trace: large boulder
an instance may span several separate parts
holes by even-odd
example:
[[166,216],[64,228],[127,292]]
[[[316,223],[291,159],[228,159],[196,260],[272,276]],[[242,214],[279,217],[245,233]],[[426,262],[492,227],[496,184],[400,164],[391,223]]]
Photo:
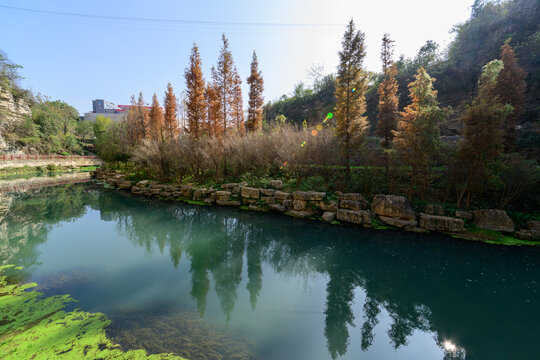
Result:
[[371,219],[369,211],[362,210],[358,210],[338,209],[337,214],[337,219],[340,220],[357,224],[371,224]]
[[252,188],[244,186],[245,187],[241,187],[241,196],[245,198],[258,199],[259,197],[259,189],[257,188]]
[[292,199],[292,195],[290,193],[281,191],[275,191],[274,193],[274,197],[279,200],[285,200]]
[[273,189],[259,188],[259,193],[260,191],[261,196],[271,197],[274,196],[275,190]]
[[314,201],[319,201],[323,200],[326,194],[326,193],[322,192],[308,191],[296,191],[298,192],[293,192],[293,197],[295,200]]
[[323,221],[328,222],[334,221],[336,217],[336,212],[330,211],[325,211],[322,216]]
[[294,200],[293,202],[293,206],[294,210],[299,211],[305,210],[307,206],[307,201],[301,200]]
[[496,231],[513,232],[515,229],[513,222],[504,210],[492,209],[484,209],[480,210],[473,211],[474,217],[474,222],[477,227],[483,229]]
[[438,231],[449,232],[460,232],[464,231],[464,223],[462,219],[458,219],[450,217],[433,215],[422,213],[421,212],[420,217],[419,226],[425,229]]
[[345,199],[340,201],[339,207],[345,209],[355,210],[359,210],[363,209],[363,206],[361,202],[359,201],[351,200],[347,200]]
[[229,200],[230,197],[232,193],[230,191],[226,191],[222,190],[223,191],[216,191],[216,199],[220,201],[225,201]]
[[365,198],[364,197],[364,196],[358,193],[346,193],[341,195],[341,200],[355,201],[361,203],[361,208],[366,208],[369,204]]
[[406,220],[416,220],[416,214],[412,209],[407,199],[403,196],[387,195],[380,194],[375,196],[372,202],[371,207],[371,211],[380,216],[395,217]]

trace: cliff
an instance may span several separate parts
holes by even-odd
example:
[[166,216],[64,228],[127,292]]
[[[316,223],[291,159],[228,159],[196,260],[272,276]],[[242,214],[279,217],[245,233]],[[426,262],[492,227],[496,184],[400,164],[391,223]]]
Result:
[[29,105],[22,99],[15,100],[9,90],[0,86],[0,154],[4,153],[15,154],[23,154],[22,150],[17,148],[14,144],[10,144],[5,139],[3,135],[7,129],[12,127],[18,123],[24,121],[25,116],[31,116],[31,111]]

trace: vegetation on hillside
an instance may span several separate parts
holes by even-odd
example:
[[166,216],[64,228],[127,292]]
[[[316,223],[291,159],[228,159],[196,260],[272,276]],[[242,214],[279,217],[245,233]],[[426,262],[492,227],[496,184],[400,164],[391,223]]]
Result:
[[22,66],[14,64],[0,50],[0,87],[10,92],[16,102],[21,100],[30,106],[32,115],[24,117],[23,121],[18,121],[8,118],[8,114],[0,108],[0,128],[1,134],[6,141],[18,148],[23,148],[26,153],[50,154],[54,153],[61,154],[83,154],[83,142],[93,137],[91,122],[79,120],[79,115],[77,110],[65,102],[58,100],[53,101],[39,94],[35,96],[28,90],[24,90],[19,83],[22,77],[19,73]]

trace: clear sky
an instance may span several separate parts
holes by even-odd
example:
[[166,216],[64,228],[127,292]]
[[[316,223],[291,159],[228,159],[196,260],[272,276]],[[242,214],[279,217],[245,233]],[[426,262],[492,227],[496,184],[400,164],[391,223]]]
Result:
[[[22,65],[23,86],[52,98],[63,100],[74,106],[82,113],[91,110],[91,99],[101,98],[120,104],[128,104],[131,95],[142,91],[146,101],[150,101],[155,91],[162,100],[167,82],[171,82],[177,94],[184,88],[184,70],[188,64],[190,51],[194,41],[199,45],[206,79],[210,78],[210,67],[217,62],[222,32],[228,36],[235,63],[243,80],[244,98],[247,94],[246,80],[253,50],[257,52],[265,83],[265,101],[278,99],[283,93],[291,93],[296,83],[307,78],[308,71],[313,64],[323,65],[326,73],[335,72],[343,33],[349,20],[353,18],[358,28],[366,33],[367,47],[366,66],[368,70],[380,71],[379,51],[382,36],[387,31],[396,42],[395,55],[414,56],[427,39],[434,40],[444,46],[452,39],[451,29],[453,25],[464,21],[468,18],[473,0],[267,0],[206,0],[192,1],[156,0],[104,0],[82,1],[54,0],[0,0],[0,5],[48,11],[121,17],[201,21],[205,23],[187,23],[132,20],[116,20],[26,12],[0,7],[0,47],[14,63]],[[318,26],[297,26],[301,24],[315,24]],[[293,24],[296,26],[283,26],[278,24]]]

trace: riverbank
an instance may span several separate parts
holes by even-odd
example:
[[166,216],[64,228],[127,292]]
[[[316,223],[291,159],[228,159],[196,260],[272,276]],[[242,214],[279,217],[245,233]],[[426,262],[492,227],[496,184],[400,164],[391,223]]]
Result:
[[272,180],[266,188],[248,186],[247,182],[222,184],[218,188],[211,187],[200,187],[194,184],[172,185],[146,180],[135,182],[129,181],[122,172],[99,168],[90,175],[101,181],[108,187],[129,191],[134,195],[154,197],[167,200],[183,201],[191,204],[208,205],[233,206],[250,211],[272,211],[299,218],[322,221],[333,225],[351,224],[383,230],[394,229],[419,233],[440,232],[458,238],[503,245],[527,245],[540,246],[540,221],[528,221],[525,228],[517,229],[513,221],[503,210],[491,209],[481,209],[471,212],[458,210],[450,217],[441,206],[430,204],[421,212],[414,211],[406,197],[382,194],[375,195],[369,202],[361,193],[338,193],[332,194],[314,191],[283,191],[282,180]]

